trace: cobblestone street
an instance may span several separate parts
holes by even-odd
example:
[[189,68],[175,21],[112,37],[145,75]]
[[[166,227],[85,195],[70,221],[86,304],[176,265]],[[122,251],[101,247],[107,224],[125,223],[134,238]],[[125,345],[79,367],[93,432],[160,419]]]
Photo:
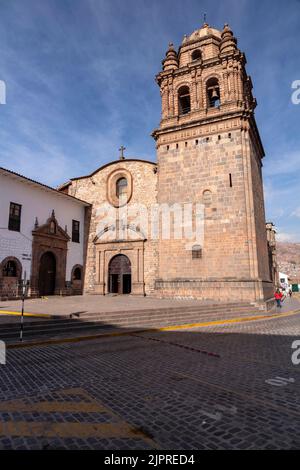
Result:
[[1,366],[0,449],[236,449],[300,449],[300,365],[292,365],[292,342],[300,338],[300,314],[280,318],[174,331],[140,333],[85,342],[7,350],[7,364]]

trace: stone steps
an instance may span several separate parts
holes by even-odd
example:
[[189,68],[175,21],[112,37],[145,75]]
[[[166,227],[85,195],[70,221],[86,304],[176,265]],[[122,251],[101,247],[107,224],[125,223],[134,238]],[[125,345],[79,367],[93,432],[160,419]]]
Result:
[[[33,322],[26,322],[26,316],[24,322],[24,339],[52,337],[63,337],[72,334],[76,334],[101,332],[113,330],[118,328],[131,329],[156,328],[166,326],[191,323],[195,323],[205,321],[213,321],[238,317],[260,314],[252,305],[232,306],[225,310],[223,306],[218,308],[215,306],[208,311],[206,308],[201,309],[193,308],[187,311],[183,308],[167,309],[134,311],[129,314],[125,314],[125,312],[108,312],[104,318],[102,313],[93,316],[87,315],[82,319],[70,319],[65,317]],[[10,342],[18,339],[20,327],[19,324],[7,324],[0,325],[0,339]]]
[[[183,307],[174,309],[144,310],[117,312],[95,313],[82,314],[79,316],[74,315],[70,316],[54,316],[40,320],[37,316],[37,320],[28,320],[28,317],[24,317],[24,322],[27,327],[39,327],[59,325],[61,328],[65,324],[69,326],[75,325],[79,322],[102,322],[106,323],[124,321],[129,322],[137,320],[142,321],[146,319],[153,320],[159,320],[168,318],[171,316],[175,318],[185,318],[194,314],[197,318],[200,315],[209,315],[217,313],[245,312],[257,312],[257,309],[249,305],[244,305],[242,306],[233,306],[226,308],[215,307],[213,308],[199,308],[195,307],[187,309]],[[19,326],[20,321],[14,321],[14,323],[9,322],[0,324],[0,332],[4,330]]]

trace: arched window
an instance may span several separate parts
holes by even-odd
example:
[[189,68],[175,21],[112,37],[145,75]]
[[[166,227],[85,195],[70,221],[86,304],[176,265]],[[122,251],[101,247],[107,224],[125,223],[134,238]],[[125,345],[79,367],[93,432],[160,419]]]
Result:
[[205,206],[209,206],[212,202],[212,192],[209,190],[205,190],[203,193],[203,197],[202,199],[203,203]]
[[192,53],[192,61],[200,60],[202,55],[201,56],[201,52],[198,48],[196,51],[195,49]]
[[179,113],[180,115],[189,113],[191,109],[190,98],[190,92],[188,87],[186,86],[182,86],[178,91],[178,101]]
[[75,269],[73,275],[73,280],[77,280],[80,281],[81,279],[81,269],[82,268],[78,267],[76,268]]
[[123,178],[118,179],[116,183],[116,194],[118,198],[121,198],[127,196],[128,183],[126,178],[122,177]]
[[197,259],[202,258],[202,249],[200,245],[194,245],[192,248],[192,259]]
[[208,107],[213,107],[215,108],[220,106],[220,89],[218,80],[216,78],[213,78],[209,79],[206,86],[207,90],[207,97]]
[[11,260],[10,260],[4,265],[3,270],[3,277],[17,277],[17,266],[15,262]]

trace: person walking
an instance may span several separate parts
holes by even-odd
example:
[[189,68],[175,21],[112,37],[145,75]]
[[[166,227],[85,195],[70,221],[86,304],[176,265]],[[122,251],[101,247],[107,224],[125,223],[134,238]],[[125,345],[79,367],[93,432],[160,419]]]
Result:
[[276,301],[277,305],[278,308],[282,308],[281,302],[282,302],[283,295],[281,291],[279,290],[281,289],[276,289],[274,296]]

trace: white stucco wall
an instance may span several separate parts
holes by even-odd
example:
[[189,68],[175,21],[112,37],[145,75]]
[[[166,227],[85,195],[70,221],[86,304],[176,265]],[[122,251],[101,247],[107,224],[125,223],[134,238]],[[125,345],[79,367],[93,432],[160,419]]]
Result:
[[[58,223],[64,230],[66,225],[70,237],[72,234],[72,219],[80,221],[80,243],[68,242],[67,264],[66,281],[70,281],[72,267],[76,264],[83,264],[84,226],[84,220],[85,208],[84,204],[65,195],[56,193],[52,191],[21,179],[13,175],[3,175],[0,171],[0,263],[8,256],[14,256],[22,263],[23,273],[25,269],[29,280],[31,269],[31,260],[25,258],[31,258],[32,250],[32,233],[36,217],[37,217],[40,226],[44,224],[51,215],[53,208]],[[21,227],[20,232],[16,232],[8,230],[9,213],[10,201],[22,205],[21,220]]]

